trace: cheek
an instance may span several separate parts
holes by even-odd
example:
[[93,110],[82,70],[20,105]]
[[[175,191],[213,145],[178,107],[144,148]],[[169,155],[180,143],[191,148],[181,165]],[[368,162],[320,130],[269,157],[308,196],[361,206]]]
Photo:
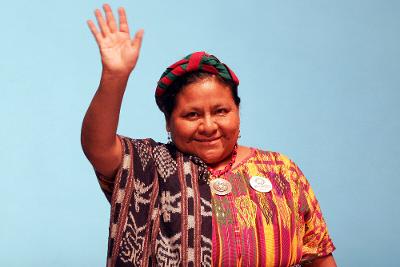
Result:
[[173,132],[172,134],[178,137],[183,138],[189,138],[195,133],[196,129],[195,125],[194,125],[191,123],[184,122],[180,121],[178,121],[175,123],[175,127],[173,128]]
[[232,132],[235,131],[235,132],[239,130],[240,126],[240,120],[238,116],[231,116],[233,117],[229,117],[223,120],[220,125],[221,125],[222,128],[227,130],[228,131]]

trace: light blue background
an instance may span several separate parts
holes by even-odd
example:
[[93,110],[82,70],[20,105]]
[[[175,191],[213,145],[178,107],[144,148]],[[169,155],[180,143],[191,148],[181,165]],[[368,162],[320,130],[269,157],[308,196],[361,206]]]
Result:
[[[399,226],[400,120],[400,74],[400,1],[337,0],[291,1],[132,1],[110,1],[114,8],[121,5],[126,7],[132,31],[142,26],[146,31],[140,60],[130,80],[122,108],[119,133],[134,137],[151,137],[160,141],[166,140],[163,116],[157,109],[153,96],[156,82],[166,66],[192,51],[205,50],[216,55],[234,69],[241,81],[240,94],[242,101],[241,144],[282,152],[297,162],[311,183],[318,197],[332,237],[337,249],[334,254],[339,266],[398,266],[399,244]],[[96,44],[86,25],[86,19],[93,18],[93,9],[102,5],[101,1],[10,1],[2,4],[0,54],[1,101],[0,159],[1,169],[0,266],[105,266],[109,212],[109,205],[100,190],[93,172],[80,147],[80,133],[81,121],[98,84],[100,71],[100,59]]]

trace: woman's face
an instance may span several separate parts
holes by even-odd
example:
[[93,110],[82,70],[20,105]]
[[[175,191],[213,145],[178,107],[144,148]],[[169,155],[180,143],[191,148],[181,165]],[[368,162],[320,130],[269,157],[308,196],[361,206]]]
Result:
[[239,110],[233,99],[230,88],[212,77],[209,77],[188,85],[176,96],[175,106],[167,123],[167,130],[171,132],[171,137],[177,148],[183,152],[196,155],[208,164],[217,167],[226,163],[230,160],[230,156],[239,134],[239,125],[240,123]]

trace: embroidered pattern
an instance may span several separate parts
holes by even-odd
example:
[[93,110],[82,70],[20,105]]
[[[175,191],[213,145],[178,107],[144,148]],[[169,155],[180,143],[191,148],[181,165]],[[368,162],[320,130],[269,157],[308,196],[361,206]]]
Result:
[[[213,266],[294,266],[306,260],[331,253],[335,249],[330,238],[317,201],[306,179],[297,166],[286,157],[278,153],[255,150],[253,156],[242,163],[230,173],[224,176],[233,186],[231,193],[224,197],[213,195],[213,214],[214,218],[213,231]],[[259,192],[250,186],[249,181],[254,175],[268,178],[272,185],[272,190],[268,192]]]
[[125,231],[125,235],[122,240],[119,256],[123,262],[127,263],[130,262],[139,262],[142,255],[143,247],[142,247],[144,239],[144,233],[145,227],[137,227],[132,213],[129,213],[129,217],[128,222],[126,227],[129,228]]
[[[157,143],[152,140],[135,140],[124,137],[120,137],[123,150],[123,163],[115,178],[107,178],[96,172],[102,189],[111,203],[110,231],[107,263],[107,267],[122,266],[188,266],[211,266],[212,227],[211,196],[209,186],[204,182],[206,179],[198,174],[208,175],[202,166],[196,165],[201,161],[193,162],[191,157],[183,155],[170,146]],[[197,171],[202,168],[202,172]]]
[[240,226],[243,228],[247,227],[247,228],[255,226],[255,222],[257,206],[256,205],[250,198],[248,195],[244,195],[246,196],[241,196],[235,199],[235,204],[237,211],[237,218]]
[[164,236],[162,232],[161,232],[159,236],[161,237],[157,239],[155,251],[156,251],[157,266],[178,266],[181,262],[181,251],[179,241],[181,237],[181,236],[180,232],[171,237]]
[[283,226],[287,229],[289,229],[291,216],[291,212],[286,203],[286,200],[277,196],[276,206],[281,220],[283,222]]
[[149,194],[149,190],[152,189],[153,185],[153,183],[147,186],[144,183],[137,179],[134,179],[134,186],[135,190],[133,192],[134,198],[133,196],[135,210],[137,213],[140,212],[140,205],[147,206],[150,202],[150,200],[143,196]]
[[214,197],[213,202],[213,211],[216,217],[218,224],[224,225],[225,224],[233,224],[234,222],[232,212],[230,208],[230,204],[227,198],[222,196],[218,202]]
[[181,196],[180,193],[173,196],[169,195],[172,193],[169,191],[163,191],[161,194],[161,200],[160,198],[161,204],[161,212],[164,222],[170,222],[171,220],[171,213],[180,213],[181,208],[179,200]]
[[272,212],[272,208],[268,203],[268,201],[264,193],[257,193],[258,202],[260,206],[261,211],[263,214],[268,225],[272,222],[273,213]]
[[166,182],[166,179],[171,176],[176,172],[176,163],[172,158],[167,148],[163,145],[157,145],[154,149],[153,153],[154,153],[155,164],[156,164],[160,177],[164,179],[164,182]]
[[151,151],[149,148],[149,142],[146,140],[138,140],[138,141],[134,143],[135,148],[139,156],[143,169],[144,172],[151,158]]
[[[206,182],[209,174],[204,163],[196,157],[184,155],[171,146],[157,143],[150,139],[136,140],[120,136],[123,151],[123,163],[115,178],[106,177],[96,172],[101,187],[111,205],[107,267],[122,266],[213,266],[242,266],[290,266],[313,258],[331,253],[335,249],[330,238],[317,201],[308,182],[297,166],[284,156],[278,153],[256,150],[251,158],[226,175],[233,187],[230,196],[211,196],[210,188]],[[271,181],[272,191],[265,193],[257,192],[249,186],[249,179],[254,175],[267,177]]]

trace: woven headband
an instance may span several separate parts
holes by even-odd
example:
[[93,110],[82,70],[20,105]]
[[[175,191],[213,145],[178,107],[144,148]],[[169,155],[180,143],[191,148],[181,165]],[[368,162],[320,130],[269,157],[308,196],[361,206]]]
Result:
[[239,81],[237,77],[234,73],[228,66],[221,62],[214,56],[208,54],[204,52],[194,52],[170,66],[166,70],[162,75],[158,83],[155,93],[156,101],[159,106],[159,99],[168,89],[170,85],[180,77],[187,73],[197,71],[201,71],[210,73],[218,75],[224,79],[233,81],[235,85],[239,85]]

